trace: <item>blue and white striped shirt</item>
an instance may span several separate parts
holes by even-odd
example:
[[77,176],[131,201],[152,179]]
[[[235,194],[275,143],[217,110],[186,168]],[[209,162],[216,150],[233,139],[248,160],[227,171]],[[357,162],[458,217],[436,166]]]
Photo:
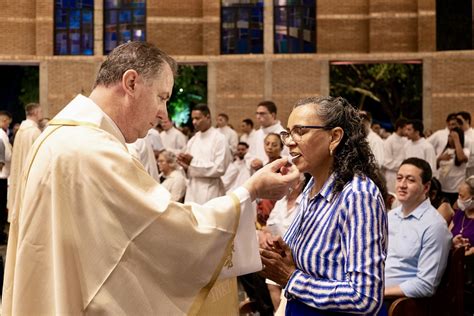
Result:
[[356,176],[344,187],[342,192],[334,194],[333,190],[335,179],[333,173],[322,187],[319,193],[310,199],[311,189],[314,185],[314,177],[305,189],[298,213],[284,237],[292,252],[297,269],[292,275],[286,287],[287,296],[293,297],[310,306],[324,310],[370,314],[376,314],[382,305],[383,297],[384,263],[387,247],[387,217],[382,196],[374,182],[367,177]]

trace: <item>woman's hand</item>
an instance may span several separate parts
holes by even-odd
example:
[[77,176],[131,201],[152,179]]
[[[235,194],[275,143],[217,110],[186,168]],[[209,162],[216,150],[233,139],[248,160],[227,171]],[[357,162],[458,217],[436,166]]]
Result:
[[438,161],[445,161],[449,160],[453,158],[453,154],[450,154],[446,152],[442,153],[438,158]]
[[462,237],[461,233],[452,238],[453,247],[457,249],[457,248],[461,248],[463,247],[467,249],[470,247],[469,239],[467,238]]
[[273,240],[273,245],[271,250],[261,249],[260,250],[261,259],[263,263],[263,269],[260,273],[263,277],[267,278],[275,282],[283,287],[285,287],[294,271],[296,270],[292,255],[291,250],[281,237],[277,237],[277,238]]

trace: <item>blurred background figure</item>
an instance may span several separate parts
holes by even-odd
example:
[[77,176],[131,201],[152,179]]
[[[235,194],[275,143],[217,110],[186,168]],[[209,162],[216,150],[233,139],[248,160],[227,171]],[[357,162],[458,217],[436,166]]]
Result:
[[433,177],[431,181],[430,189],[428,193],[428,196],[433,207],[435,207],[438,211],[443,217],[446,221],[448,225],[450,224],[454,215],[454,211],[448,199],[443,195],[442,190],[442,186],[437,178]]
[[455,127],[449,133],[446,147],[443,151],[437,158],[437,162],[439,177],[443,194],[449,201],[452,206],[456,201],[458,196],[458,188],[465,178],[467,163],[470,153],[469,149],[464,148],[464,132],[459,127]]
[[160,171],[159,178],[160,183],[171,193],[171,200],[174,201],[180,202],[184,201],[184,197],[186,190],[186,180],[185,176],[182,171],[179,167],[176,160],[176,156],[173,152],[164,150],[160,153],[158,157],[157,163]]

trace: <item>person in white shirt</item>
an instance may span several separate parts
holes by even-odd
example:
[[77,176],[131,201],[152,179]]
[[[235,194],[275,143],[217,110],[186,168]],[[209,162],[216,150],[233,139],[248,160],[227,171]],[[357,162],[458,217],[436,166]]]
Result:
[[408,139],[404,135],[404,128],[407,122],[407,119],[399,118],[395,123],[395,131],[385,140],[384,145],[384,161],[383,165],[384,169],[385,177],[387,184],[387,188],[389,192],[395,193],[396,178],[397,172],[404,158],[404,153],[403,149]]
[[147,173],[157,181],[159,181],[159,174],[156,160],[154,151],[152,146],[151,139],[146,136],[143,138],[139,138],[133,143],[127,144],[127,148],[134,158],[140,161]]
[[182,170],[178,165],[176,159],[176,155],[170,151],[164,151],[160,152],[157,162],[161,173],[159,179],[161,184],[170,192],[172,201],[180,202],[184,201],[184,197],[186,190],[186,179],[184,174]]
[[248,118],[243,120],[242,119],[241,128],[242,133],[240,137],[240,142],[244,142],[250,145],[250,144],[254,143],[256,132],[254,129],[254,124],[252,120]]
[[[277,108],[274,102],[270,101],[263,101],[258,104],[256,114],[256,121],[260,124],[260,128],[256,132],[254,142],[249,143],[250,148],[249,149],[250,154],[257,158],[252,162],[252,168],[256,170],[260,168],[268,162],[268,158],[265,152],[264,145],[264,140],[266,136],[270,133],[278,134],[286,129],[281,125],[280,121],[276,119],[277,112]],[[288,148],[287,150],[286,146],[282,152],[282,156],[285,157],[289,155]]]
[[7,220],[7,199],[8,183],[8,179],[10,172],[10,164],[12,153],[12,147],[10,143],[6,132],[12,120],[11,114],[5,111],[0,111],[0,144],[3,150],[0,159],[0,244],[6,244],[7,239],[4,231]]
[[182,152],[186,151],[187,137],[183,133],[173,126],[172,120],[168,117],[162,120],[160,125],[164,129],[160,134],[161,140],[165,149],[174,153],[177,155]]
[[458,188],[465,179],[466,167],[469,155],[470,155],[470,150],[464,147],[464,133],[461,128],[455,127],[450,133],[448,137],[448,143],[444,151],[437,158],[437,163],[439,175],[439,181],[440,181],[443,194],[453,206],[458,197]]
[[433,147],[423,136],[424,124],[419,120],[410,120],[405,126],[404,132],[407,137],[409,141],[408,140],[403,149],[404,153],[404,160],[408,158],[414,157],[422,159],[428,162],[435,177],[438,173],[433,170],[437,170],[436,165],[436,156],[435,151]]
[[209,108],[203,104],[198,104],[192,111],[192,122],[194,127],[197,132],[188,142],[186,152],[178,155],[178,163],[183,167],[187,174],[188,182],[185,198],[185,202],[204,203],[214,198],[225,194],[225,190],[221,179],[232,159],[225,136],[212,126],[211,116]]
[[158,156],[161,151],[165,150],[165,148],[163,144],[161,139],[160,132],[154,127],[149,130],[146,136],[147,142],[149,142],[154,153],[155,158],[155,162],[157,160]]
[[225,173],[221,178],[226,192],[230,192],[231,191],[242,184],[250,177],[252,173],[251,164],[253,157],[248,154],[248,144],[244,142],[238,142],[237,149],[234,161],[230,164]]
[[218,131],[219,131],[225,136],[232,154],[236,153],[238,141],[238,136],[237,132],[228,125],[229,118],[227,114],[223,113],[220,113],[217,117],[216,123],[217,127]]
[[464,132],[465,139],[465,143],[464,147],[468,148],[470,151],[470,155],[468,159],[466,170],[466,178],[468,178],[474,174],[474,130],[471,126],[471,114],[465,111],[457,112],[457,117],[462,123],[462,128]]
[[446,119],[446,127],[443,129],[434,132],[431,136],[427,138],[427,141],[431,143],[435,150],[436,156],[439,156],[445,148],[447,144],[447,141],[449,133],[454,127],[460,127],[461,122],[457,118],[455,113],[449,113]]
[[384,143],[381,137],[377,134],[371,129],[372,117],[370,113],[365,111],[360,111],[360,115],[362,119],[363,124],[365,125],[367,132],[367,140],[374,156],[377,164],[381,168],[384,161]]

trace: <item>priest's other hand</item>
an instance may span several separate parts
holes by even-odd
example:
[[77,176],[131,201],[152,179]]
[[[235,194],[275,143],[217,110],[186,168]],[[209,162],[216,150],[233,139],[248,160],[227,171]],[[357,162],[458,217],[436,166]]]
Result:
[[262,198],[274,200],[278,200],[287,194],[290,186],[299,179],[299,172],[295,166],[290,165],[287,158],[282,158],[266,165],[260,169],[249,179],[242,185],[249,191],[252,201],[256,198]]

